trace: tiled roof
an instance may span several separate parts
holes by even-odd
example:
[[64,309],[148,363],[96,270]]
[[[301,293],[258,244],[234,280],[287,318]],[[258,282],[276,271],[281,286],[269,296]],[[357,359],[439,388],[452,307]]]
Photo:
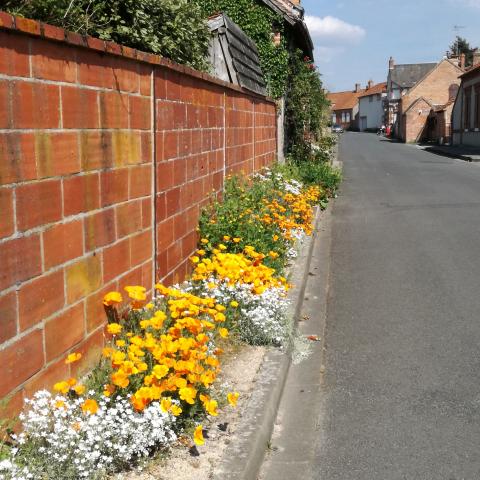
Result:
[[366,97],[371,95],[380,94],[386,92],[386,88],[387,84],[386,82],[382,82],[372,86],[371,88],[367,88],[359,97]]
[[480,64],[469,67],[462,75],[459,76],[461,77],[465,77],[475,72],[476,73],[480,73]]
[[411,88],[417,83],[435,67],[438,63],[420,63],[418,64],[403,64],[395,65],[391,73],[391,80],[398,85],[403,88]]
[[366,89],[362,89],[358,92],[352,91],[329,93],[327,96],[332,105],[332,110],[345,110],[354,108],[358,101],[358,98],[365,93]]

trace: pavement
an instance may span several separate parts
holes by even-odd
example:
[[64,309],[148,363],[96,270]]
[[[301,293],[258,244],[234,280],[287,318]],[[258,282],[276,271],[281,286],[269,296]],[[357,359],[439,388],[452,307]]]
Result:
[[432,153],[439,155],[454,158],[470,162],[480,162],[480,147],[478,148],[464,146],[444,145],[437,145],[425,144],[418,147]]
[[331,224],[315,241],[301,315],[301,331],[320,337],[309,360],[290,368],[266,459],[259,475],[263,480],[480,480],[480,294],[480,165],[439,156],[407,145],[391,143],[374,135],[347,133],[342,136],[339,154],[344,166],[344,181],[333,209]]

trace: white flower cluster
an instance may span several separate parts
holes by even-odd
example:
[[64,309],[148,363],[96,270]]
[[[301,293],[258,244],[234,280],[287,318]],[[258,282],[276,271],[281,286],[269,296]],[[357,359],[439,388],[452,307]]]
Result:
[[[211,297],[223,305],[228,305],[233,301],[238,302],[239,317],[232,329],[237,332],[242,340],[252,345],[268,345],[285,346],[291,333],[291,326],[287,314],[289,303],[286,290],[282,287],[268,288],[261,294],[252,293],[253,285],[239,283],[234,285],[229,285],[227,280],[223,281],[212,277],[201,284],[201,295]],[[214,284],[215,288],[209,288]]]
[[[128,399],[119,397],[113,403],[105,396],[99,402],[96,414],[84,413],[81,408],[84,399],[70,399],[60,396],[52,396],[48,391],[38,391],[31,400],[27,400],[27,409],[20,417],[24,429],[22,433],[16,437],[18,447],[12,450],[12,459],[0,462],[0,479],[19,480],[47,478],[52,479],[100,479],[107,473],[132,464],[135,460],[148,455],[153,447],[167,446],[176,440],[176,436],[172,429],[175,417],[162,411],[158,403],[153,403],[140,414],[134,411]],[[22,460],[22,456],[28,461],[28,466]]]
[[279,173],[273,173],[270,169],[266,168],[260,173],[256,173],[253,177],[257,180],[264,181],[272,181],[276,183],[280,188],[286,192],[291,193],[295,195],[300,195],[304,187],[302,183],[296,180],[292,179],[287,180]]

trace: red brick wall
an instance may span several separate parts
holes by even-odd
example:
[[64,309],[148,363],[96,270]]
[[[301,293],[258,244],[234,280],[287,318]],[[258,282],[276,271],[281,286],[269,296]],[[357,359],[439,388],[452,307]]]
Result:
[[[225,174],[242,171],[248,174],[274,161],[276,144],[276,113],[274,103],[213,78],[154,56],[24,19],[14,18],[0,12],[0,365],[0,398],[11,396],[8,413],[17,411],[24,397],[62,377],[86,370],[103,343],[104,314],[101,299],[106,292],[133,283],[151,288],[156,278],[169,283],[183,279],[188,270],[188,258],[196,247],[196,229],[199,211],[211,192],[221,193]],[[84,352],[84,361],[74,370],[63,363],[66,354],[72,350]]]

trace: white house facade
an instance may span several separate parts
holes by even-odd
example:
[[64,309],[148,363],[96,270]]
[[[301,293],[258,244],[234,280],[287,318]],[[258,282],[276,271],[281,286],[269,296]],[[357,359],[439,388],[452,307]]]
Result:
[[386,83],[374,84],[370,81],[364,93],[359,98],[359,127],[360,131],[372,130],[376,130],[385,124],[385,120],[384,101],[386,97]]

